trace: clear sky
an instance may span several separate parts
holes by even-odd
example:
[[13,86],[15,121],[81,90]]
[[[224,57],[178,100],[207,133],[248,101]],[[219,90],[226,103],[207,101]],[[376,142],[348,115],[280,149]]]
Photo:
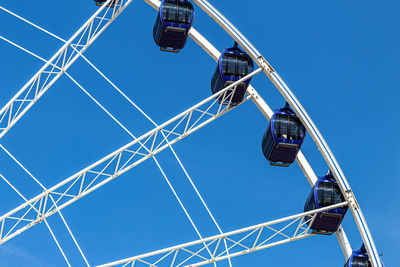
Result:
[[[288,1],[260,1],[219,0],[211,2],[253,43],[292,89],[319,128],[348,178],[366,218],[379,252],[388,267],[400,266],[397,258],[400,236],[397,230],[400,217],[399,186],[400,146],[396,139],[400,137],[398,98],[400,47],[398,1]],[[302,212],[310,187],[297,164],[284,168],[270,166],[261,153],[261,139],[268,123],[252,102],[248,102],[175,145],[178,154],[223,230],[230,231]],[[100,264],[195,240],[197,236],[153,161],[149,160],[62,211],[91,265]],[[161,53],[151,37],[156,12],[143,1],[134,1],[127,9],[84,54],[159,124],[211,95],[210,82],[216,63],[190,39],[180,54]],[[66,77],[62,77],[0,142],[12,153],[47,187],[52,186],[131,141],[131,137],[120,128]],[[233,259],[234,267],[295,266],[342,267],[345,261],[335,236],[317,236]],[[2,0],[1,5],[34,22],[65,39],[70,38],[97,8],[92,0],[44,1],[20,1]],[[45,226],[41,223],[8,242],[0,246],[0,266],[64,266],[65,262]],[[80,58],[68,72],[137,136],[154,128]],[[0,106],[4,105],[35,73],[44,63],[0,40]],[[203,236],[216,235],[218,231],[206,213],[172,154],[167,149],[156,156]],[[0,35],[5,37],[48,59],[61,47],[61,43],[0,10]],[[0,150],[0,171],[29,199],[42,191],[4,152]],[[220,50],[232,46],[233,40],[197,7],[194,26]],[[56,214],[48,219],[72,266],[83,266],[83,261],[59,218]],[[284,106],[284,100],[265,76],[259,74],[251,83],[273,109]],[[308,134],[302,150],[318,175],[326,174],[327,167]],[[0,186],[0,215],[5,213],[23,202],[2,180]],[[349,212],[343,223],[353,248],[359,249],[361,239]],[[217,266],[229,266],[224,261]]]

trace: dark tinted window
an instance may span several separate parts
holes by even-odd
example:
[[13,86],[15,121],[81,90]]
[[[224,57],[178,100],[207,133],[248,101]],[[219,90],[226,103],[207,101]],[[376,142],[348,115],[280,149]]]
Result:
[[162,29],[161,20],[159,16],[157,16],[156,22],[153,29],[153,36],[156,43],[158,43],[160,38],[160,33],[161,35]]
[[190,5],[183,3],[170,3],[166,2],[165,4],[164,2],[163,13],[163,17],[164,21],[169,22],[184,24],[190,24],[192,16],[193,10],[193,9]]
[[308,198],[307,199],[305,206],[304,212],[305,210],[305,212],[313,210],[316,208],[315,205],[314,191],[312,190]]
[[334,202],[335,204],[340,203],[345,201],[344,197],[341,192],[337,184],[335,184],[333,189],[334,191]]
[[305,129],[298,118],[294,116],[283,114],[277,114],[275,117],[275,132],[278,138],[283,138],[291,140],[300,140],[304,137]]
[[222,89],[221,86],[222,81],[221,80],[219,72],[219,68],[217,67],[213,75],[211,83],[212,88],[212,92],[215,93],[221,89]]
[[337,184],[331,182],[327,182],[321,181],[323,182],[319,182],[319,185],[317,189],[318,201],[318,203],[320,207],[324,207],[344,202],[344,198],[340,191],[340,190]]
[[265,133],[263,137],[262,146],[263,152],[266,157],[268,157],[270,152],[271,152],[271,149],[274,144],[272,137],[271,130],[270,131],[270,126],[268,126],[267,131]]
[[363,257],[355,256],[354,255],[351,267],[370,267],[372,266],[367,257]]
[[317,190],[318,199],[318,203],[320,207],[325,207],[333,204],[333,188],[332,183],[326,182],[320,182],[318,187]]
[[251,72],[251,60],[246,56],[248,55],[240,54],[227,54],[229,53],[223,55],[222,62],[222,66],[223,74],[226,76],[232,76],[236,77],[241,78],[247,75]]

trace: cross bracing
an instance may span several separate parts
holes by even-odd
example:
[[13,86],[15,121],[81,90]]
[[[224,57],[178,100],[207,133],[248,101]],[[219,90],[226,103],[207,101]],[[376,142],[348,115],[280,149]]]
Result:
[[[26,230],[43,221],[43,220],[99,188],[155,155],[235,108],[237,106],[231,105],[230,101],[235,91],[235,86],[239,83],[259,73],[262,69],[258,69],[245,77],[197,104],[178,115],[161,125],[155,128],[86,168],[47,190],[4,215],[0,217],[0,244],[5,242],[20,234]],[[247,96],[241,104],[249,100],[251,96]],[[54,197],[55,203],[49,200],[49,196]],[[229,104],[223,105],[224,102]]]
[[[174,267],[190,267],[201,266],[228,259],[228,254],[231,258],[251,253],[298,240],[313,236],[310,226],[318,213],[331,209],[346,206],[348,202],[343,202],[338,204],[272,221],[245,228],[203,239],[156,251],[113,262],[98,266],[101,267],[119,266],[150,267],[161,267],[165,266]],[[208,255],[205,251],[204,243],[212,252],[212,256]],[[228,245],[227,250],[222,244],[225,240]]]
[[[63,45],[24,86],[0,111],[0,138],[2,138],[15,124],[44,94],[69,68],[104,31],[125,9],[133,0],[115,0],[115,7],[111,8],[104,5],[96,11],[90,19],[67,41]],[[114,0],[109,0],[108,3]]]
[[[8,112],[9,111],[4,108],[0,111],[0,138],[4,136],[6,133],[24,114],[48,88],[52,85],[52,81],[50,76],[50,80],[49,87],[46,87],[43,91],[39,91],[38,98],[33,101],[30,102],[31,98],[30,100],[26,95],[25,98],[16,99],[15,102],[21,102],[22,104],[17,108],[13,109],[11,105],[11,110],[10,114],[4,114]],[[191,32],[190,31],[190,36],[198,43],[210,54],[215,51],[211,50],[209,45],[204,45],[204,37],[203,39],[199,39],[197,35],[197,33],[193,28]],[[70,67],[68,66],[62,66],[57,65],[58,59],[56,63],[52,62],[48,62],[49,66],[53,68],[51,71],[46,71],[42,73],[47,74],[54,74],[52,70],[56,71],[59,70],[61,73],[60,77],[63,73],[66,73],[66,67]],[[308,179],[310,177],[310,173],[311,171],[307,169],[309,168],[304,168],[304,163],[302,166],[303,161],[305,161],[305,160],[304,156],[300,153],[298,159],[296,160],[300,163],[299,164],[303,171],[307,173],[306,175]],[[47,192],[50,197],[57,195],[63,197],[69,196],[70,197],[77,197],[77,195],[76,194],[72,194],[62,193],[54,191],[49,193],[49,190],[46,189],[45,192],[46,194]],[[169,143],[168,138],[165,137],[166,134],[173,134],[174,131],[169,131],[168,133],[168,128],[165,132],[164,130],[159,131],[164,137],[166,142],[164,143]],[[70,48],[77,52],[78,57],[81,56],[87,61],[79,51],[78,53],[78,47],[71,45]],[[23,222],[25,221],[30,222],[34,222],[34,220],[30,220],[25,218],[11,217],[10,217],[18,220]],[[119,1],[117,0],[117,4],[116,9],[120,9],[123,5],[123,1]],[[270,67],[268,63],[266,66],[260,66],[263,68],[268,71],[273,71],[272,67]],[[150,152],[147,146],[143,145],[139,140],[138,145],[142,145],[142,149],[143,148],[148,152]],[[1,234],[0,239],[3,234],[4,222],[2,221],[0,219],[0,223],[3,222],[1,226]],[[153,3],[158,2],[157,0],[144,0],[149,3]],[[1,128],[4,123],[7,123],[7,120],[4,118],[8,118],[8,123],[6,128]],[[257,106],[258,102],[255,100],[258,98],[252,95],[252,99],[256,104]],[[96,171],[95,170],[92,174],[97,175],[97,174],[102,175],[102,172]],[[111,2],[112,1],[108,0],[102,8],[103,11],[104,6],[108,6],[110,5],[106,4]],[[283,87],[287,86],[281,81],[279,77],[277,78],[281,83]],[[353,201],[354,203],[353,198],[349,199],[349,203],[354,204]],[[262,108],[259,109],[265,112],[262,113],[269,113],[265,111],[265,107]],[[16,225],[15,225],[12,230],[14,230],[20,226]],[[94,18],[97,19],[102,19],[101,15]],[[124,7],[125,7],[132,1],[127,1],[127,2]],[[32,207],[33,202],[28,204],[30,205],[28,206]],[[103,18],[104,22],[106,22],[109,20]],[[202,1],[200,2],[204,2],[208,5],[207,1]],[[61,202],[63,204],[63,200],[56,200]],[[343,242],[339,239],[341,246]],[[217,58],[216,54],[215,56],[214,54],[213,58]],[[38,212],[38,216],[40,217],[40,212]],[[31,92],[31,88],[30,88],[28,93]],[[100,176],[97,181],[101,180]],[[14,115],[13,113],[15,110],[16,114]],[[233,28],[234,31],[236,31],[236,28]],[[250,46],[251,49],[255,48]],[[115,161],[112,163],[111,164],[115,164]],[[62,41],[66,43],[66,41],[62,40]],[[27,88],[26,88],[22,90],[27,90]],[[138,155],[140,155],[140,152],[138,152]],[[34,211],[37,208],[33,208]],[[261,59],[259,60],[263,59],[264,58],[260,57]],[[14,99],[9,102],[11,102],[15,99],[13,98]],[[158,266],[156,265],[151,265],[154,266]],[[26,104],[26,106],[22,105]],[[141,154],[145,155],[145,153]],[[224,239],[225,243],[226,239]],[[246,39],[243,40],[247,41]],[[18,114],[16,113],[21,112]],[[341,232],[340,230],[338,233]],[[120,10],[123,11],[123,9]],[[243,44],[240,45],[243,46]],[[64,53],[67,54],[67,52]],[[257,59],[259,59],[258,56]],[[47,79],[49,79],[48,76]],[[152,158],[155,159],[155,157]],[[356,208],[359,209],[359,207]],[[197,2],[199,1],[194,1]],[[211,12],[206,12],[209,13]],[[36,94],[35,97],[36,99]],[[209,115],[211,114],[206,114]],[[270,116],[265,116],[268,117]],[[311,175],[314,176],[316,175]],[[36,202],[35,205],[37,204]],[[1,240],[0,243],[1,245]]]

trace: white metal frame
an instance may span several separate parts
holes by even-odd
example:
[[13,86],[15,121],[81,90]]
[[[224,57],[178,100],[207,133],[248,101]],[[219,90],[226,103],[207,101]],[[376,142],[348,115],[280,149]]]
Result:
[[[149,158],[171,145],[204,126],[233,108],[230,104],[226,107],[215,105],[215,101],[206,109],[201,110],[211,99],[226,92],[228,88],[209,98],[174,118],[92,165],[6,214],[0,217],[1,230],[0,235],[0,245],[63,208],[69,205]],[[132,1],[118,1],[116,7],[111,9],[106,5],[112,0],[108,0],[41,69],[0,111],[0,140],[11,128],[75,61],[81,56],[91,64],[82,54]],[[351,210],[372,261],[374,267],[381,265],[374,243],[360,208],[343,173],[329,148],[318,130],[300,103],[272,67],[243,35],[220,13],[209,3],[204,0],[192,0],[200,7],[243,47],[260,68],[253,75],[263,71],[273,83],[291,106],[302,121],[324,157],[328,165],[337,179]],[[200,34],[193,27],[190,32],[190,37],[215,59],[221,54]],[[273,115],[272,111],[254,88],[250,86],[246,100],[251,99],[268,119]],[[317,178],[311,167],[301,152],[296,160],[312,186]],[[346,258],[351,254],[351,247],[344,232],[341,227],[336,234]],[[46,206],[48,196],[58,196],[56,203],[61,204],[58,209],[54,209],[55,204],[51,207]],[[160,2],[156,0],[144,0],[158,10]],[[4,236],[4,230],[12,220],[17,221]],[[39,207],[32,219],[27,219],[33,209],[32,207]],[[186,124],[184,131],[177,133],[182,122]],[[70,193],[76,184],[80,184],[78,192]],[[144,145],[148,142],[152,144],[150,150]],[[120,161],[127,155],[125,165]],[[198,119],[190,126],[198,112]],[[134,162],[133,158],[138,156],[142,157]],[[84,183],[92,180],[84,189]],[[219,107],[213,112],[209,111],[214,107]],[[167,128],[177,122],[173,129]],[[59,193],[55,190],[67,189]],[[175,137],[169,142],[171,136]],[[110,170],[110,165],[114,170]],[[143,149],[147,150],[144,154]]]
[[[217,221],[198,190],[175,150],[167,139],[166,141],[170,149],[177,161],[196,193],[210,217],[220,233],[223,234],[223,232]],[[157,124],[141,109],[101,72],[98,68],[83,55],[80,56],[102,77],[122,96],[136,109],[155,126],[160,126]],[[191,217],[179,197],[158,161],[155,156],[153,159],[180,205],[195,231],[200,238],[203,238]],[[65,74],[109,116],[123,129],[132,137],[135,139],[137,138],[123,125],[86,90],[69,74],[66,71]],[[0,6],[0,9],[25,22],[45,33],[65,43],[68,42],[63,39],[20,16]],[[37,58],[38,59],[47,63],[47,61],[41,57],[0,35],[0,39]],[[58,211],[66,227],[87,265],[89,266],[88,262],[75,238],[60,211]],[[34,179],[36,183],[40,185],[45,190],[47,190],[40,182],[7,151],[4,147],[0,145],[3,150],[18,163],[18,165]],[[55,240],[68,265],[70,265],[66,257],[57,240]],[[51,235],[55,238],[54,234],[48,226]],[[228,256],[229,265],[232,266],[232,264]],[[165,139],[165,133],[161,132],[161,133]],[[50,195],[52,202],[55,203],[51,195]],[[9,185],[18,193],[12,185]],[[226,242],[224,240],[225,246],[227,246]],[[7,183],[9,182],[3,178]],[[25,202],[27,201],[24,197]]]
[[[221,53],[203,36],[194,28],[191,28],[189,33],[191,38],[204,50],[217,62]],[[265,117],[270,120],[273,114],[272,110],[258,93],[255,88],[250,85],[248,88],[247,93]],[[301,151],[297,155],[296,161],[302,170],[310,184],[312,187],[318,179],[309,163]],[[343,230],[342,225],[335,234],[338,240],[343,252],[345,258],[347,259],[352,253],[352,249],[349,242],[344,230]],[[158,11],[161,2],[157,0],[143,0]]]
[[[126,8],[132,1],[117,0],[115,8],[109,8],[106,4],[99,8],[91,17],[51,58],[22,88],[0,111],[0,140],[15,124],[44,94],[64,73],[108,27]],[[107,4],[113,0],[107,0]]]
[[[222,231],[220,227],[205,202],[200,193],[194,184],[187,171],[184,167],[176,152],[168,141],[163,131],[161,131],[162,136],[166,138],[166,142],[171,150],[195,191],[216,226],[222,235]],[[116,86],[95,66],[84,56],[81,53],[81,57],[92,67],[127,100],[154,125],[158,127],[158,125]],[[86,90],[73,78],[66,72],[64,73],[86,94],[121,127],[131,136],[135,139],[137,138],[123,125],[107,110]],[[195,230],[200,238],[202,237],[190,216],[173,187],[165,173],[158,162],[155,156],[152,157],[175,196]],[[65,40],[14,13],[0,6],[0,9],[12,15],[38,29],[63,42],[68,43]],[[44,59],[32,52],[1,36],[0,37],[1,39],[31,55],[47,63]],[[86,263],[88,264],[85,257],[82,253],[80,248],[70,230],[63,217],[62,218],[63,220]],[[18,162],[18,163],[41,187],[47,191],[36,179]],[[68,260],[65,257],[65,255],[61,249],[61,251],[69,266]],[[7,151],[3,148],[13,159],[15,158]],[[61,70],[62,69],[51,63],[50,64]],[[50,199],[54,202],[52,195],[50,194]],[[232,267],[229,256],[228,258],[230,266]],[[225,100],[229,100],[230,98],[226,96]],[[148,149],[144,146],[144,147],[149,153]],[[62,216],[60,211],[57,212]],[[139,140],[139,144],[142,145],[140,142]]]
[[[251,253],[287,243],[310,237],[314,235],[310,229],[312,222],[319,213],[331,209],[346,206],[348,202],[344,202],[335,205],[291,216],[268,222],[245,228],[203,239],[164,249],[132,257],[122,260],[100,265],[98,267],[123,266],[129,266],[133,267],[146,266],[151,266],[190,267],[201,266],[227,259],[227,254],[229,251],[231,257],[235,257]],[[211,257],[205,253],[203,243],[213,252]],[[220,243],[225,240],[229,243],[228,250],[223,248]]]
[[[46,226],[51,234],[52,237],[60,251],[62,255],[68,266],[71,266],[68,259],[65,254],[56,237],[54,234],[52,229],[48,223],[46,219],[44,221],[46,225]],[[20,196],[24,201],[28,201],[25,196],[8,181],[0,172],[0,178],[4,181]],[[32,204],[31,206],[35,211],[36,209]]]
[[342,192],[346,200],[350,203],[349,207],[365,245],[373,267],[382,267],[381,261],[371,234],[363,214],[359,205],[342,170],[337,161],[323,137],[309,115],[296,97],[279,75],[268,62],[246,38],[239,30],[235,27],[214,7],[206,0],[192,0],[202,9],[215,21],[248,53],[258,66],[262,68],[264,72],[285,99],[290,105],[300,119],[317,146],[337,181]]
[[[165,123],[157,127],[86,168],[47,190],[4,215],[0,217],[0,244],[6,242],[50,216],[66,207],[116,178],[128,171],[172,145],[198,130],[236,107],[229,103],[228,105],[218,104],[218,98],[223,96],[225,100],[229,100],[234,91],[227,95],[227,91],[234,88],[239,83],[261,72],[260,68],[250,74],[178,115]],[[55,204],[49,206],[47,203],[49,195],[56,198]],[[38,212],[32,209],[32,206],[37,207]],[[247,97],[242,103],[246,102],[251,97]],[[58,209],[54,206],[58,204]]]

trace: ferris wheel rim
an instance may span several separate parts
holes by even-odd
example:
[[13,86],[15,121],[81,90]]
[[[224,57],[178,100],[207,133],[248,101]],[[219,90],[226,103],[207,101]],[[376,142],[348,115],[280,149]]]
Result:
[[[240,44],[253,59],[259,67],[263,68],[264,72],[273,83],[281,94],[288,102],[307,129],[329,167],[333,172],[335,177],[339,177],[339,184],[343,194],[350,204],[350,209],[358,228],[361,236],[366,246],[368,253],[371,257],[373,267],[382,267],[376,247],[364,216],[358,204],[347,180],[341,168],[322,135],[305,110],[298,99],[272,67],[239,30],[235,27],[214,7],[206,0],[192,0],[216,22],[221,26],[221,28]],[[275,84],[274,80],[270,78],[272,75],[280,85]]]
[[[276,72],[269,72],[272,69],[268,68],[271,67],[268,62],[267,66],[263,66],[262,68],[264,72],[268,72],[273,75],[277,81],[281,84],[282,87],[287,88],[287,94],[293,98],[294,103],[299,103],[301,102],[296,101],[296,97],[294,95],[283,81]],[[325,142],[323,138],[320,140],[325,150],[328,150],[328,155],[336,168],[336,170],[339,174],[340,178],[342,175],[342,171],[339,165],[334,157],[335,156],[331,157],[332,153],[327,145],[325,147]],[[360,209],[356,209],[355,211],[352,210],[353,217],[355,217],[354,212],[358,212],[358,216],[361,216],[361,222],[363,225],[367,234],[366,237],[369,238],[371,234],[367,226]],[[257,59],[263,56],[255,49],[247,39],[243,38],[241,40],[242,43],[248,43],[243,46],[246,50],[246,46],[254,53],[257,55]],[[192,0],[195,2],[201,2],[209,7],[214,7],[206,1],[200,0]],[[343,179],[345,188],[348,189],[350,188],[346,179],[343,174]],[[235,33],[241,35],[241,33],[235,30],[236,28],[232,26],[232,31],[235,31]],[[315,125],[315,130],[318,138],[320,134],[318,130]],[[373,250],[376,250],[374,243],[373,245],[373,240],[371,235],[371,239]],[[145,2],[154,2],[158,0],[145,0]],[[308,114],[306,113],[302,115],[307,119]],[[300,104],[298,108],[302,111],[302,106]],[[370,245],[371,244],[367,243],[367,251]],[[350,205],[353,204],[354,206],[354,202],[350,201]],[[375,266],[380,266],[380,260],[377,265]],[[313,122],[309,122],[313,127]],[[255,60],[258,65],[259,61]],[[114,0],[108,0],[109,2]],[[1,110],[3,111],[5,107]],[[319,146],[316,141],[317,146]],[[356,221],[357,224],[356,218],[354,218]],[[362,237],[364,238],[361,232]],[[129,3],[132,1],[128,1]],[[355,199],[354,197],[354,201],[356,201]],[[374,253],[374,257],[376,257]],[[365,222],[365,227],[364,225]]]

